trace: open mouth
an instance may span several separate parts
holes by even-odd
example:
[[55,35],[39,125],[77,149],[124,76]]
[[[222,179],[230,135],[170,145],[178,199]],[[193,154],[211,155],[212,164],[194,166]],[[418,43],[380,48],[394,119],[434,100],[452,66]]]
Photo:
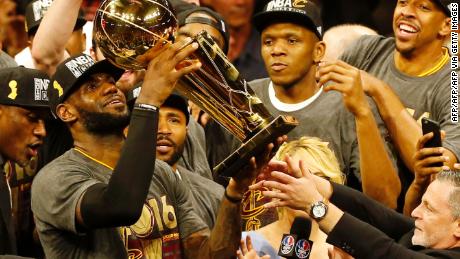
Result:
[[162,139],[163,140],[158,140],[156,146],[156,150],[160,153],[166,153],[170,151],[174,146],[174,145],[171,141]]
[[408,39],[412,38],[420,31],[418,27],[411,24],[401,22],[399,23],[398,23],[396,35],[399,38],[405,40],[403,39]]
[[117,95],[116,97],[112,98],[108,101],[106,102],[105,106],[112,106],[116,105],[114,106],[124,105],[125,103],[125,102],[122,97]]
[[37,156],[39,147],[43,144],[41,142],[37,142],[32,144],[27,145],[28,149],[28,153],[32,156]]

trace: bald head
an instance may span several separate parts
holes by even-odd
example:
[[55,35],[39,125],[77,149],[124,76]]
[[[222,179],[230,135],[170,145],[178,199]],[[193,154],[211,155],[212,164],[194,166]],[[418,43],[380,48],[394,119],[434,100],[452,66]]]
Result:
[[332,27],[323,34],[323,40],[326,44],[326,52],[323,60],[334,60],[338,59],[345,49],[349,47],[353,42],[359,38],[364,35],[379,35],[376,31],[365,26],[356,24],[345,24]]

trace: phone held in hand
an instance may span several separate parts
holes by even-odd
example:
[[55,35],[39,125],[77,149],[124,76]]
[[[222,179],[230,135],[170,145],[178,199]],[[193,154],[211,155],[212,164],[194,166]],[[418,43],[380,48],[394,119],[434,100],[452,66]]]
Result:
[[[422,118],[422,129],[423,135],[425,135],[431,132],[433,132],[433,137],[425,143],[424,148],[442,147],[441,135],[440,130],[440,124],[437,122],[433,120],[425,118]],[[443,162],[440,162],[430,165],[434,167],[439,167],[443,166]]]

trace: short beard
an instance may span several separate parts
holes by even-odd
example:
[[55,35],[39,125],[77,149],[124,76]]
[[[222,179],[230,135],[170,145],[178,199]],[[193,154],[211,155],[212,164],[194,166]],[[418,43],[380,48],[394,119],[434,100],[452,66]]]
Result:
[[127,112],[121,115],[114,115],[109,113],[95,112],[89,111],[82,109],[77,109],[82,118],[83,124],[87,131],[93,134],[102,136],[115,134],[116,135],[123,134],[123,130],[129,125],[130,117],[129,113]]
[[173,166],[174,166],[182,156],[184,150],[185,144],[185,142],[180,145],[178,145],[175,143],[170,139],[167,136],[158,134],[158,136],[157,140],[165,139],[169,141],[173,147],[174,149],[174,153],[170,156],[171,157],[163,162],[166,162],[168,165]]

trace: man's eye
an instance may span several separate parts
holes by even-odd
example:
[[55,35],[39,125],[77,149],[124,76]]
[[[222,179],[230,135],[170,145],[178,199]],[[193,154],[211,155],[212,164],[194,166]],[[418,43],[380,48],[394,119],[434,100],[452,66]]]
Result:
[[272,40],[268,39],[264,40],[264,45],[270,46],[271,44],[272,46]]
[[298,40],[294,38],[290,38],[289,40],[288,38],[288,43],[290,44],[294,44],[298,42]]

